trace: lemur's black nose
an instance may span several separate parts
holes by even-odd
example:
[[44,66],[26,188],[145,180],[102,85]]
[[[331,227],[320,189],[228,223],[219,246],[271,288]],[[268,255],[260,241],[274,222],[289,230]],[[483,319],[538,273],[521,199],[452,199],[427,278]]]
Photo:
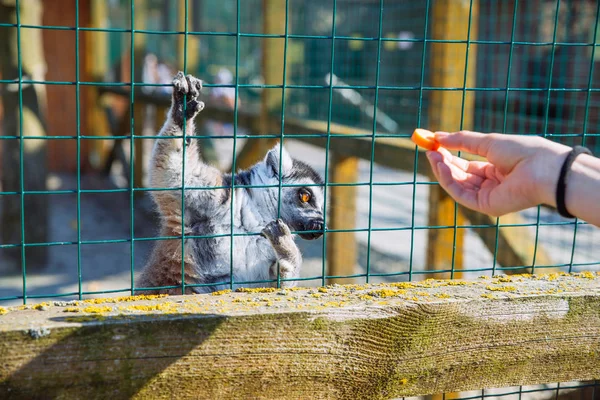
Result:
[[305,223],[303,231],[313,231],[309,233],[300,234],[301,238],[309,240],[313,240],[319,238],[323,235],[323,231],[325,227],[324,220],[322,219],[314,219]]
[[323,235],[324,225],[324,220],[322,219],[317,219],[312,221],[310,228],[310,230],[315,231],[317,231],[310,234],[312,235],[314,239],[321,237]]
[[318,230],[322,231],[324,227],[324,220],[322,219],[316,219],[318,220],[313,220],[312,225],[314,226],[310,229],[313,230]]

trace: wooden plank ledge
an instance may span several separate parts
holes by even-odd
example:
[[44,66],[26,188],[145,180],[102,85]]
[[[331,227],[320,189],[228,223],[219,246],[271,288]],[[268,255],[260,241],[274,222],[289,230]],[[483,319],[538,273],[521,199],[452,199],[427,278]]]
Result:
[[165,297],[130,297],[69,302],[53,302],[2,309],[0,319],[0,398],[197,398],[316,398],[339,399],[370,398],[379,399],[453,391],[600,378],[600,274],[588,272],[568,275],[562,274],[504,276],[467,281],[434,280],[374,285],[336,285],[315,289],[252,289],[247,292]]

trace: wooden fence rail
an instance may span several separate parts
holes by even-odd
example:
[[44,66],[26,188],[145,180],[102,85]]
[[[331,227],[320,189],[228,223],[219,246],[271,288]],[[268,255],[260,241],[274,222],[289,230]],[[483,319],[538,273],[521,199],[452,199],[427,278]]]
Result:
[[147,299],[142,296],[74,302],[52,302],[0,310],[0,372],[0,399],[60,398],[142,398],[213,399],[217,398],[316,399],[380,399],[508,386],[600,379],[600,275],[589,272],[569,275],[507,276],[470,281],[428,280],[422,282],[372,285],[336,285],[318,289],[248,289],[242,292]]

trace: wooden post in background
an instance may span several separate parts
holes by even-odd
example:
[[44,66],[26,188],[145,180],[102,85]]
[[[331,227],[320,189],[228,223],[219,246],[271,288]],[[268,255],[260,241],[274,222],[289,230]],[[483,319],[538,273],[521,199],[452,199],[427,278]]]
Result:
[[[177,30],[183,33],[177,34],[177,64],[179,65],[179,69],[182,70],[187,67],[184,63],[186,48],[185,27],[186,29],[186,2],[181,0],[177,2],[176,11],[177,9]],[[188,29],[192,28],[190,24],[191,18],[191,14],[188,17]],[[190,10],[193,2],[189,2],[188,6]],[[188,39],[192,36],[188,36]]]
[[[85,76],[85,80],[92,80],[104,78],[108,70],[108,32],[82,32],[88,51],[83,55],[87,58]],[[94,136],[105,136],[109,131],[106,115],[100,104],[99,93],[98,87],[91,85],[86,88],[86,92],[89,106],[88,114],[89,113],[87,130]],[[90,9],[90,27],[95,28],[107,28],[108,16],[107,2],[104,0],[91,0]],[[89,162],[93,168],[98,169],[104,164],[109,153],[108,140],[90,140],[90,157]]]
[[[285,84],[283,77],[284,66],[286,62],[285,55],[285,38],[277,39],[262,39],[262,47],[263,51],[262,64],[262,72],[265,85],[281,85]],[[269,115],[275,111],[281,109],[283,89],[263,89],[261,96],[261,134],[270,134],[279,133],[281,129],[280,124],[275,123],[278,119],[269,118]],[[275,0],[263,0],[264,13],[263,28],[265,34],[276,34],[283,35],[286,31],[286,8],[285,1]],[[258,143],[257,147],[259,159],[276,143],[276,139],[259,139],[254,141]]]
[[[477,38],[478,18],[478,0],[467,1],[461,0],[440,0],[433,3],[431,27],[431,38],[438,40],[472,40]],[[465,67],[467,52],[467,44],[459,43],[431,43],[430,61],[431,69],[431,86],[442,88],[461,88],[465,83]],[[465,230],[457,229],[455,238],[454,229],[429,229],[428,234],[427,265],[428,270],[448,270],[454,265],[454,269],[463,269]],[[461,129],[461,116],[463,91],[432,90],[429,110],[429,130],[455,131]],[[431,186],[429,198],[429,216],[428,225],[433,226],[445,226],[464,225],[467,221],[459,211],[455,220],[455,203],[440,186]],[[474,92],[466,92],[464,101],[463,128],[471,128],[473,123]],[[475,67],[476,55],[475,46],[471,44],[468,51],[469,59],[466,82],[466,87],[474,87],[476,72]],[[433,274],[428,277],[447,278],[451,274]],[[463,273],[454,273],[454,278],[459,278]]]
[[[265,85],[283,85],[283,72],[285,61],[285,38],[263,38],[262,43],[262,73]],[[262,89],[261,100],[260,120],[253,133],[262,135],[279,133],[281,128],[277,118],[272,118],[271,114],[281,108],[282,94],[282,89],[266,89]],[[281,35],[285,34],[286,10],[285,1],[277,0],[263,0],[263,33],[268,34],[274,34]],[[236,169],[244,169],[249,167],[264,158],[267,151],[278,142],[276,138],[261,139],[251,137],[244,146],[236,160]]]
[[[23,140],[23,159],[20,161],[20,139],[3,140],[2,191],[46,190],[47,169],[47,144],[45,140]],[[22,132],[23,136],[46,136],[46,90],[44,85],[18,84],[6,85],[2,91],[4,111],[3,128],[3,135],[19,136]],[[4,79],[18,79],[19,57],[21,62],[23,79],[44,81],[46,69],[43,47],[42,29],[20,29],[20,50],[17,41],[17,28],[0,28],[0,73]],[[20,195],[2,195],[1,244],[21,244],[21,212],[25,213],[24,222],[25,242],[30,243],[48,242],[48,203],[44,196],[36,195],[25,195],[22,209]],[[19,2],[20,23],[24,25],[42,25],[43,6],[41,0],[23,0]],[[47,263],[47,247],[43,246],[27,247],[25,254],[27,271],[41,270]],[[5,249],[1,264],[4,271],[16,272],[21,271],[21,247]],[[17,7],[15,1],[2,1],[0,5],[0,23],[16,24]],[[20,185],[21,177],[20,162],[23,162],[24,188]],[[20,106],[20,88],[22,92],[22,110]]]
[[[327,235],[327,275],[346,276],[354,274],[358,251],[355,232],[338,232]],[[332,186],[329,190],[330,203],[328,207],[329,212],[328,223],[330,229],[353,229],[356,225],[356,212],[357,190],[356,186]],[[330,164],[329,181],[333,183],[356,183],[358,179],[358,159],[354,157],[342,156],[333,152],[330,156]],[[328,284],[346,284],[351,283],[355,280],[351,278],[344,279],[328,279]]]
[[[134,159],[129,161],[134,163],[134,187],[144,187],[144,172],[145,166],[144,147],[144,141],[149,139],[138,138],[134,140]],[[134,63],[134,74],[133,78],[135,82],[142,82],[142,72],[144,63],[146,36],[148,35],[138,33],[134,37],[134,59],[130,61]],[[146,114],[146,107],[143,103],[136,101],[134,96],[134,103],[132,112],[134,116],[134,125],[132,135],[140,136],[143,135],[144,122]],[[136,7],[135,13],[135,30],[145,29],[146,25],[148,10],[145,2]],[[143,196],[144,192],[139,191],[135,193],[137,197]],[[127,72],[131,79],[131,74]]]
[[[201,36],[192,35],[188,34],[187,41],[187,48],[185,44],[186,12],[185,6],[186,2],[183,0],[179,0],[178,9],[178,31],[183,33],[177,36],[178,44],[178,61],[182,71],[184,67],[184,60],[187,58],[186,68],[188,73],[195,74],[199,59],[199,52]],[[188,32],[196,31],[199,29],[195,24],[194,15],[196,14],[194,11],[196,7],[202,8],[202,3],[198,1],[188,1],[187,20],[188,20],[187,27]]]

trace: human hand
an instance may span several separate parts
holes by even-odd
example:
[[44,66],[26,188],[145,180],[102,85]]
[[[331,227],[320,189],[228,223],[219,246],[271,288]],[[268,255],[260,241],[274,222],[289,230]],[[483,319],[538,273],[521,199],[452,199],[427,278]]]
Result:
[[[499,216],[538,205],[542,203],[555,206],[555,190],[561,166],[569,151],[569,147],[535,136],[492,134],[484,134],[476,132],[462,131],[457,133],[435,132],[436,138],[442,147],[435,151],[430,151],[426,153],[434,174],[440,184],[458,203],[475,210],[493,216]],[[451,154],[449,150],[458,150],[485,157],[488,161],[468,161]]]

